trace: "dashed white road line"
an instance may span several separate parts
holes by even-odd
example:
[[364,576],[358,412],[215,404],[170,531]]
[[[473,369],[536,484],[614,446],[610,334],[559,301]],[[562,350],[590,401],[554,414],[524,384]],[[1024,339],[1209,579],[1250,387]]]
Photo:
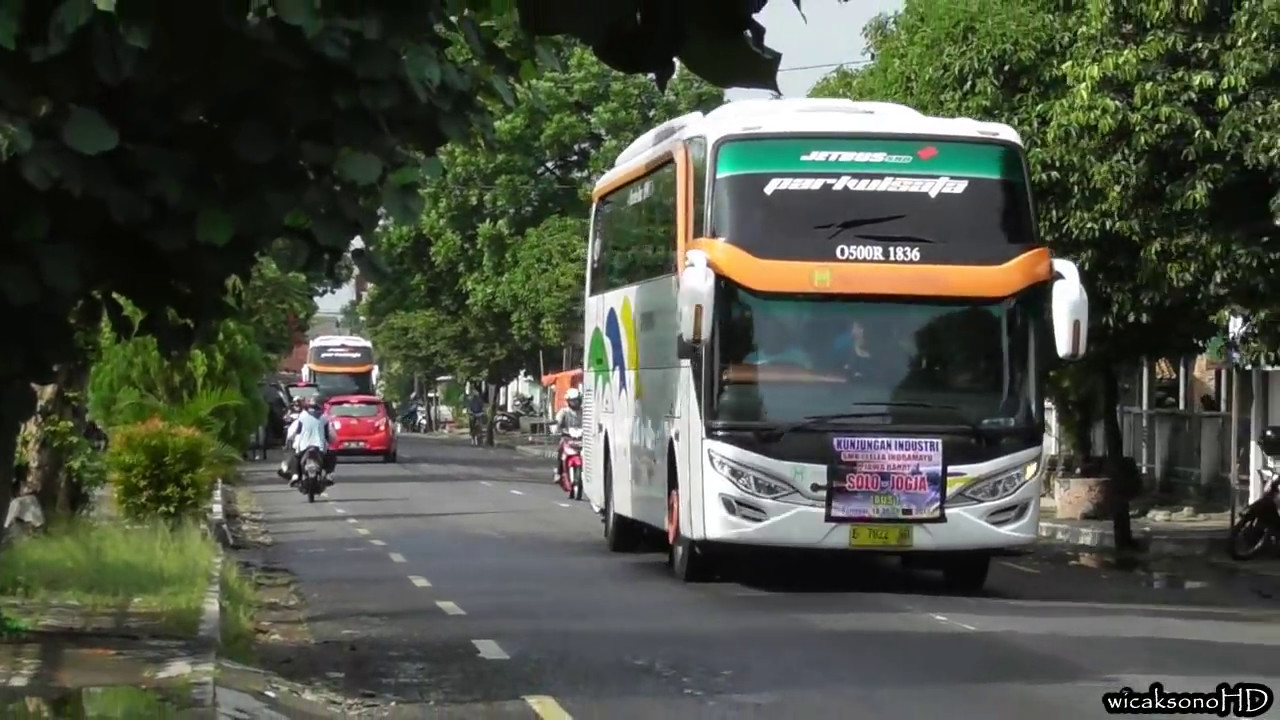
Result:
[[374,539],[370,539],[370,543],[376,546],[384,546],[386,545],[385,541]]
[[437,601],[436,604],[442,611],[449,615],[464,615],[467,613],[455,603],[451,601]]
[[403,563],[407,562],[405,557],[401,554],[392,552],[388,554],[392,562],[397,563]]
[[357,524],[358,520],[355,518],[347,518],[347,522],[350,524]]
[[489,481],[480,481],[480,485],[481,484],[485,486],[492,486],[492,483]]
[[341,514],[346,514],[347,512],[345,509],[338,507],[335,506],[334,509],[336,513]]
[[412,575],[407,577],[414,586],[422,588],[431,587],[431,584],[425,577]]
[[557,503],[560,507],[569,508],[573,506],[569,503],[565,503],[561,502],[562,503]]
[[356,528],[356,532],[361,535],[369,535],[370,533],[371,532],[367,529],[363,528]]
[[952,620],[940,614],[931,614],[931,617],[945,624],[958,627],[972,631],[977,631],[976,627],[958,621]]
[[512,494],[518,495],[522,495],[524,494],[522,491],[513,489],[509,491]]
[[522,697],[525,701],[538,716],[542,720],[572,720],[572,716],[551,696],[541,695],[532,695]]
[[506,660],[511,658],[495,641],[489,639],[479,639],[471,641],[478,651],[479,657],[490,660]]
[[1002,561],[1000,564],[1013,569],[1032,574],[1040,574],[1040,570],[1010,562]]

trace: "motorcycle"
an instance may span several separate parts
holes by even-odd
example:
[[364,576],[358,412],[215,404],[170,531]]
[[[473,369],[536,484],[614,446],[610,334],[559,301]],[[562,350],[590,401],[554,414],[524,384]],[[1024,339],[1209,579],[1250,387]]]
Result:
[[400,426],[411,432],[420,433],[426,433],[429,429],[427,410],[425,406],[419,404],[407,409],[399,418]]
[[1267,427],[1258,442],[1264,456],[1265,466],[1258,470],[1266,485],[1263,495],[1244,510],[1231,528],[1228,539],[1228,551],[1232,559],[1239,561],[1252,559],[1268,548],[1280,545],[1280,474],[1272,466],[1272,459],[1280,455],[1280,426]]
[[582,443],[582,428],[569,428],[562,437],[559,451],[560,461],[560,486],[568,493],[570,500],[581,500],[583,496],[583,483],[582,478],[583,462],[581,453]]
[[499,411],[496,416],[495,421],[495,429],[505,432],[512,432],[520,430],[520,413],[507,411]]
[[322,494],[325,486],[324,481],[323,458],[319,449],[315,447],[310,447],[303,453],[300,463],[300,479],[298,485],[299,491],[308,496],[308,501],[313,503],[318,495]]

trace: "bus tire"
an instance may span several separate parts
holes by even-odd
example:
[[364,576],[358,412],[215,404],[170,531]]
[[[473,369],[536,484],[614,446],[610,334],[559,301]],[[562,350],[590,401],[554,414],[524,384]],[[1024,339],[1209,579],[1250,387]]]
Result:
[[990,555],[978,553],[972,554],[966,553],[944,558],[942,568],[944,582],[948,589],[952,591],[968,594],[978,593],[982,591],[988,577],[991,561]]
[[710,581],[715,575],[712,559],[704,546],[681,534],[670,546],[669,555],[669,564],[673,574],[678,580],[688,583],[698,583]]
[[605,506],[604,510],[605,522],[604,535],[607,547],[611,552],[622,553],[628,553],[635,552],[643,541],[643,534],[640,527],[633,520],[616,514],[613,492],[613,485],[611,467],[611,460],[606,453],[604,468],[605,482]]

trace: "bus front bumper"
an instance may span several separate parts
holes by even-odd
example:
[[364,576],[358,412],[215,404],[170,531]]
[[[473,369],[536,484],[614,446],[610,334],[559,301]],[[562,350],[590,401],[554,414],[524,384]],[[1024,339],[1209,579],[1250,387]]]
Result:
[[[746,493],[708,468],[704,476],[705,502],[705,539],[718,543],[799,549],[863,551],[897,553],[1004,549],[1032,544],[1038,537],[1040,482],[1038,478],[1026,483],[1013,494],[998,501],[945,508],[945,522],[910,524],[909,539],[902,538],[901,531],[892,534],[896,539],[893,545],[855,545],[852,536],[854,524],[826,522],[824,507],[765,499]],[[902,526],[880,524],[880,528]]]

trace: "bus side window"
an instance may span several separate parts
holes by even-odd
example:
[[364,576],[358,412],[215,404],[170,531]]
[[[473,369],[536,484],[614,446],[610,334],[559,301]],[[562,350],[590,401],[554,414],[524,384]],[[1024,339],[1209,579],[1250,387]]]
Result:
[[605,273],[607,267],[609,252],[608,234],[605,230],[608,216],[611,211],[611,204],[608,198],[604,198],[593,207],[593,219],[591,226],[589,269],[589,292],[593,293],[602,292],[610,288]]
[[706,237],[706,189],[707,151],[705,138],[693,138],[688,141],[688,147],[692,170],[692,182],[693,212],[691,220],[691,238]]
[[597,210],[594,234],[598,250],[594,250],[591,293],[598,293],[675,273],[677,188],[674,163],[667,163],[658,169],[614,191],[604,198]]

